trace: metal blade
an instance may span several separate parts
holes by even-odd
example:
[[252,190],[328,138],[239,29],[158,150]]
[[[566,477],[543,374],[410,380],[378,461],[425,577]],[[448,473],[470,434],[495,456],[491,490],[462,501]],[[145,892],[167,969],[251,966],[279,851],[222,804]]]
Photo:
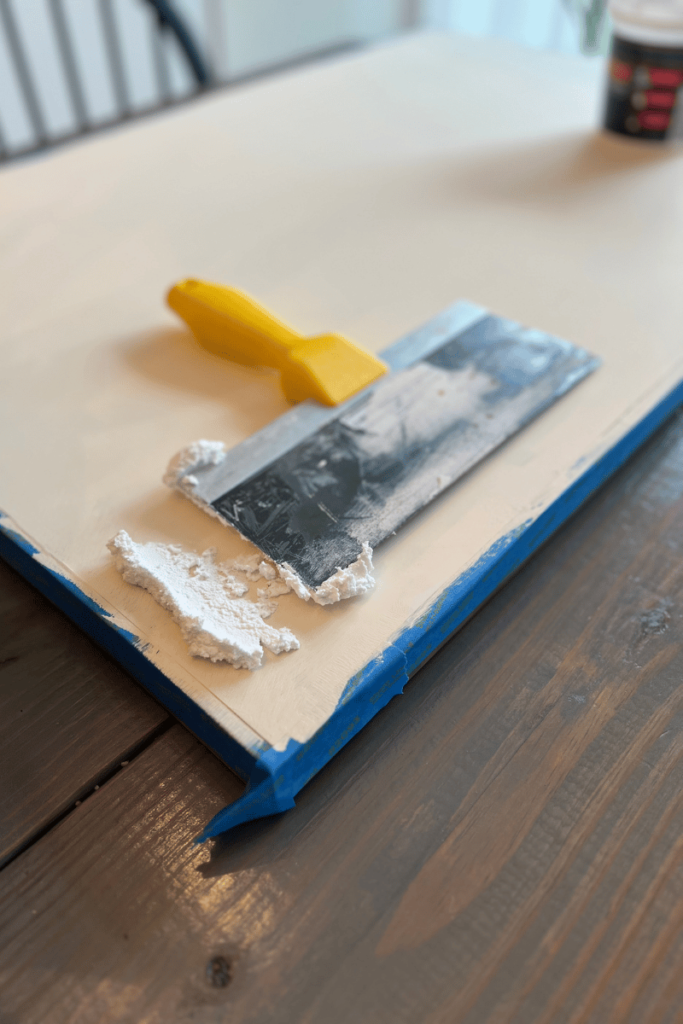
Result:
[[278,563],[286,562],[313,588],[357,559],[364,541],[374,547],[600,364],[597,358],[567,342],[497,317],[469,304],[459,303],[382,354],[395,371],[342,406],[331,409],[310,402],[298,407],[228,454],[225,462],[197,473],[196,496]]

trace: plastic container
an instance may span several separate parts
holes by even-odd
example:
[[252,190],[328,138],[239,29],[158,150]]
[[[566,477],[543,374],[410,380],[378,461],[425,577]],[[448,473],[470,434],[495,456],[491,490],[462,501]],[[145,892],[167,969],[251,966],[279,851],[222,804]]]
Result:
[[629,137],[657,141],[683,140],[683,0],[610,0],[609,9],[613,24],[613,34],[604,125],[609,130]]

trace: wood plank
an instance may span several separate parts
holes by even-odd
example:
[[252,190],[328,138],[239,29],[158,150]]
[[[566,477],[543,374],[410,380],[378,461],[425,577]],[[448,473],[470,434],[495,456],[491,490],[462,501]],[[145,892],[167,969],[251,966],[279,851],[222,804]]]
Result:
[[679,417],[413,679],[402,699],[392,702],[300,795],[297,808],[278,818],[248,824],[210,849],[191,844],[204,819],[238,793],[239,783],[178,726],[170,731],[0,874],[0,1018],[25,1024],[60,1022],[267,1022],[460,1024],[596,1024],[644,1021],[672,1024],[683,1004],[683,929],[683,624],[680,601],[683,578],[683,417]]
[[[60,823],[55,829],[4,869],[0,915],[2,935],[0,1013],[1,1021],[116,1021],[139,1024],[151,1012],[155,1020],[160,1006],[172,1008],[174,999],[184,996],[189,973],[202,994],[212,937],[203,935],[214,882],[201,870],[209,851],[193,843],[194,836],[208,817],[243,793],[244,785],[181,726],[174,726]],[[248,873],[226,883],[249,902],[252,878]],[[230,944],[222,941],[217,955],[225,955]]]
[[0,559],[0,814],[0,865],[87,792],[142,743],[170,716],[56,609]]

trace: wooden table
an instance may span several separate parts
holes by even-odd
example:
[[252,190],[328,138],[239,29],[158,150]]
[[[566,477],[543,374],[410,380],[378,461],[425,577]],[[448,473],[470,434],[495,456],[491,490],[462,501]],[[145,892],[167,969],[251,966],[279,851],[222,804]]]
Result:
[[683,418],[677,415],[411,682],[300,794],[295,811],[245,825],[213,845],[197,846],[193,839],[211,815],[241,794],[243,784],[14,572],[0,563],[0,747],[1,779],[0,1010],[1,1024],[221,1022],[523,1024],[638,1022],[665,1024],[683,1019],[683,621],[679,604],[683,574]]

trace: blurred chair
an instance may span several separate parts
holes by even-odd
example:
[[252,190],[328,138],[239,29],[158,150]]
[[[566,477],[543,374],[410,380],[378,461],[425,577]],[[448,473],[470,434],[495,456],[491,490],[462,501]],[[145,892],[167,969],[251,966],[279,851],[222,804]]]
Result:
[[588,54],[604,52],[607,44],[607,0],[563,0],[570,11],[577,18],[580,28],[580,47],[582,52]]
[[482,36],[502,36],[523,45],[590,54],[607,50],[606,0],[385,0],[380,4],[370,0],[187,0],[7,0],[0,0],[0,161],[39,152],[57,144],[186,101],[207,90],[336,53],[394,33],[421,28],[441,28]]
[[[135,102],[132,97],[131,76],[133,69],[124,52],[120,20],[111,0],[99,0],[88,4],[90,41],[77,32],[79,19],[85,12],[85,0],[79,0],[78,12],[71,4],[71,15],[63,0],[49,0],[42,11],[22,0],[0,0],[0,43],[6,60],[0,89],[8,96],[14,87],[14,110],[24,114],[24,141],[11,143],[0,119],[0,160],[23,156],[186,100],[212,86],[213,80],[207,61],[188,26],[172,4],[164,0],[145,0],[148,37],[146,42],[147,58],[156,87],[148,102]],[[97,52],[100,58],[99,75],[108,80],[110,97],[109,110],[98,117],[88,90],[87,71],[92,81],[92,67]],[[56,86],[55,77],[61,77],[62,108],[60,116],[66,127],[55,130],[46,114],[50,93]],[[186,68],[185,81],[177,74],[172,82],[170,60],[182,58]],[[45,71],[46,57],[52,66],[53,85],[46,85]],[[136,64],[140,64],[140,49],[137,45]],[[36,51],[36,35],[42,50]],[[99,34],[99,47],[92,33]]]

